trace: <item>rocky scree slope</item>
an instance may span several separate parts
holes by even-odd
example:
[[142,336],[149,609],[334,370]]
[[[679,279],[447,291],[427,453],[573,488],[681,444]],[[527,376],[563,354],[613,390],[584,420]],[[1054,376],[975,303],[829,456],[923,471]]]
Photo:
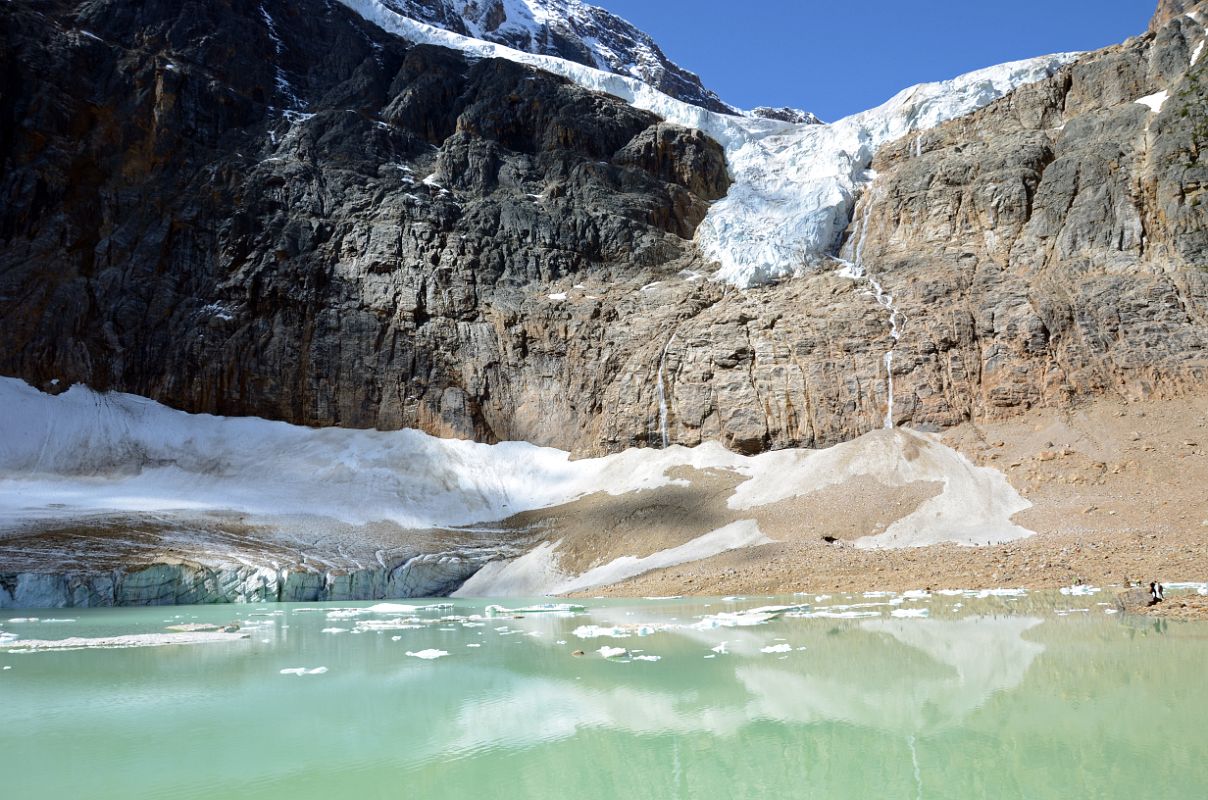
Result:
[[1204,212],[1199,205],[1204,118],[1201,4],[1163,4],[1150,32],[1085,58],[968,116],[882,148],[842,245],[895,299],[902,322],[898,341],[867,283],[840,277],[824,264],[795,279],[743,292],[702,279],[711,272],[690,241],[710,202],[725,195],[728,180],[720,149],[709,139],[527,67],[401,43],[331,3],[233,3],[220,11],[164,4],[27,2],[6,6],[5,89],[1,102],[0,319],[13,346],[0,353],[0,370],[49,389],[75,381],[147,395],[184,409],[324,425],[407,427],[483,440],[522,439],[586,453],[711,439],[741,451],[836,443],[881,425],[887,406],[886,351],[894,349],[895,421],[929,429],[1107,393],[1147,398],[1198,390],[1205,368]]

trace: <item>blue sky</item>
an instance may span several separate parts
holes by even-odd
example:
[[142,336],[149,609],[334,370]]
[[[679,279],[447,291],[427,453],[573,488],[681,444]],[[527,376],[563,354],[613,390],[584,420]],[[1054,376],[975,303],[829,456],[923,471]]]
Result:
[[873,0],[828,2],[809,0],[588,0],[629,20],[652,35],[672,60],[695,72],[726,101],[739,106],[790,105],[811,111],[828,121],[877,105],[908,85],[951,77],[977,68],[1051,52],[1096,49],[1144,32],[1158,0],[915,0]]

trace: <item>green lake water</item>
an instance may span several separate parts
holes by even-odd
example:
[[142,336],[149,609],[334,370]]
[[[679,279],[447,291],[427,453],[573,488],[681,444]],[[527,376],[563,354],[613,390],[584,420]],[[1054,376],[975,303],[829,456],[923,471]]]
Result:
[[[1109,592],[1091,596],[885,598],[859,596],[586,602],[582,614],[481,618],[488,603],[457,599],[450,608],[403,613],[353,613],[338,610],[371,604],[224,606],[2,612],[0,632],[29,640],[153,633],[180,622],[240,623],[247,640],[183,646],[16,653],[0,648],[0,798],[559,798],[1099,798],[1208,797],[1208,624],[1143,622],[1108,613]],[[809,611],[743,627],[718,627],[712,615],[773,604],[811,604]],[[633,633],[628,638],[576,636],[592,625]],[[629,649],[630,656],[608,659],[596,652],[603,646]],[[322,674],[281,674],[282,669],[322,667]],[[427,650],[448,652],[435,660],[406,655]]]

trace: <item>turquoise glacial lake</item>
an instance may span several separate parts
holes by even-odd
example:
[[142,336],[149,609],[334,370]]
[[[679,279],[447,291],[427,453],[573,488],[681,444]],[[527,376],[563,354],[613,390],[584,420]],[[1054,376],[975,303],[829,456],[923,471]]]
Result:
[[[0,797],[9,798],[527,798],[1025,798],[1029,799],[1208,797],[1208,624],[1143,621],[1111,613],[1107,591],[1092,596],[863,596],[585,601],[582,613],[486,613],[487,602],[456,599],[444,608],[370,610],[371,604],[260,605],[0,612]],[[21,641],[163,633],[168,624],[232,622],[249,638],[205,644],[19,653],[8,650]],[[809,605],[764,615],[738,613],[765,605]],[[605,658],[605,646],[625,653]]]

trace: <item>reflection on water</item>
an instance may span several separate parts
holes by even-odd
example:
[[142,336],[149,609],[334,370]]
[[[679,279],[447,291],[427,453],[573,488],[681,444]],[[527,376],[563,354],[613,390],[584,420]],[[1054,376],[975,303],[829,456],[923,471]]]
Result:
[[[171,622],[240,620],[252,637],[243,642],[168,648],[1,655],[0,696],[6,722],[0,732],[0,781],[6,796],[175,797],[242,796],[455,797],[678,797],[818,797],[1125,796],[1128,792],[1185,791],[1208,784],[1198,742],[1208,705],[1200,690],[1208,626],[1134,627],[1087,601],[1085,611],[1064,618],[1043,611],[1058,599],[910,601],[930,610],[930,618],[878,618],[847,620],[784,617],[749,628],[703,628],[698,621],[708,614],[770,602],[599,602],[577,616],[471,619],[486,603],[458,602],[455,609],[424,611],[394,630],[356,632],[356,620],[391,618],[248,606],[76,611],[72,623],[0,623],[0,630],[29,639],[158,631]],[[572,632],[589,622],[603,627],[650,623],[653,635],[580,640]],[[592,652],[604,643],[661,660],[604,659]],[[404,655],[429,648],[451,653],[431,662]],[[321,667],[324,674],[282,675],[280,669]]]

